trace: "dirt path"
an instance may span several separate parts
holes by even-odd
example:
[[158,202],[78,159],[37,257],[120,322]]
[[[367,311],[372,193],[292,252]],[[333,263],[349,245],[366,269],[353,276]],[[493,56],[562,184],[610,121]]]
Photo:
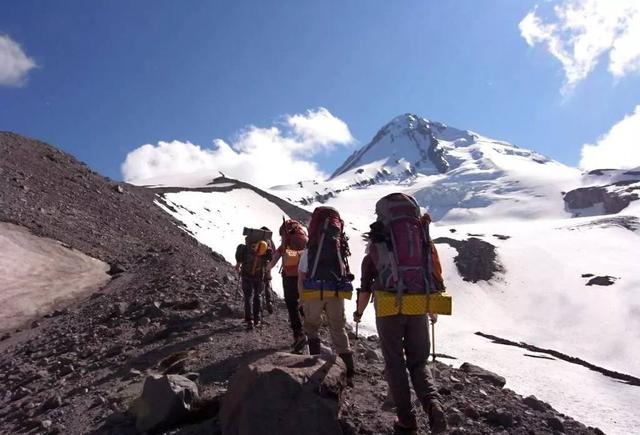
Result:
[[86,292],[99,288],[110,279],[106,272],[110,268],[106,263],[65,247],[54,240],[33,235],[26,229],[16,225],[0,222],[0,331],[7,330],[17,327],[31,318],[39,316],[51,310],[63,301],[71,299]]

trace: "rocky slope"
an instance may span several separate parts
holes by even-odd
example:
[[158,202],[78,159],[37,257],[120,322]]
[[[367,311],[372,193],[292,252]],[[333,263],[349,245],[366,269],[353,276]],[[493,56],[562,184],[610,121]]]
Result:
[[[37,235],[53,238],[110,264],[112,279],[102,288],[2,337],[0,350],[0,433],[135,433],[134,419],[129,410],[133,399],[140,394],[146,374],[197,372],[200,389],[199,407],[166,433],[216,433],[219,400],[227,389],[229,379],[238,366],[274,352],[288,349],[290,339],[284,306],[280,305],[261,330],[244,332],[239,300],[236,296],[237,283],[230,266],[222,258],[187,235],[170,216],[155,205],[157,191],[118,183],[99,176],[77,160],[43,143],[9,133],[0,133],[0,220],[20,225]],[[559,433],[597,433],[532,398],[522,398],[500,385],[499,377],[454,369],[439,363],[435,367],[440,390],[448,409],[453,433]],[[393,419],[386,394],[377,340],[373,338],[357,342],[358,375],[355,388],[342,393],[341,424],[343,433],[389,433]]]

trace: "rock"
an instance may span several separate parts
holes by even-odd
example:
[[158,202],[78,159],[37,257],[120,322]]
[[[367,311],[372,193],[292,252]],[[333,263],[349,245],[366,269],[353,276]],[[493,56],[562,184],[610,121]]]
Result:
[[200,301],[197,299],[192,299],[194,300],[190,300],[182,302],[176,303],[173,307],[174,309],[179,310],[194,310],[200,307]]
[[55,395],[50,397],[42,404],[42,409],[45,410],[55,409],[61,406],[62,406],[62,401],[61,396],[57,395]]
[[497,425],[507,428],[512,427],[514,423],[514,419],[511,413],[502,409],[493,409],[487,414],[487,419],[490,424]]
[[501,376],[475,365],[466,362],[461,365],[460,370],[464,371],[470,375],[481,379],[485,381],[490,383],[495,386],[501,388],[506,384],[505,378]]
[[547,418],[546,421],[550,428],[556,431],[558,431],[564,433],[565,431],[564,423],[561,419],[556,416],[552,416]]
[[115,275],[120,274],[126,271],[126,269],[122,264],[118,263],[115,263],[110,265],[110,269],[107,273],[110,275]]
[[530,396],[528,396],[523,399],[523,403],[530,407],[532,409],[538,411],[546,411],[548,407],[546,403],[541,401],[531,394]]
[[118,355],[123,352],[123,346],[121,345],[116,345],[114,346],[113,346],[107,350],[104,356],[108,358]]
[[135,400],[132,411],[136,417],[136,429],[141,432],[151,431],[179,421],[191,410],[193,404],[198,398],[198,387],[194,382],[180,375],[151,375],[145,380],[141,396]]
[[480,417],[480,415],[477,409],[472,405],[468,403],[463,407],[462,411],[466,417],[476,420]]
[[364,354],[366,360],[369,361],[380,361],[381,359],[379,352],[373,349],[367,349]]
[[124,379],[131,380],[129,379],[134,379],[140,376],[141,376],[141,371],[134,368],[131,368],[128,373],[124,376]]
[[296,355],[285,353],[274,353],[252,363],[240,367],[232,377],[230,387],[222,402],[220,418],[222,432],[231,434],[244,433],[272,435],[276,433],[283,435],[300,434],[303,427],[305,434],[317,434],[342,433],[338,413],[341,404],[342,392],[346,384],[346,369],[341,359],[334,356],[318,356]]
[[50,420],[44,420],[40,422],[40,427],[41,425],[42,429],[49,430],[52,426],[52,421]]
[[153,318],[162,317],[164,314],[163,310],[160,307],[161,303],[159,302],[154,302],[148,306],[145,310],[145,315],[150,318]]
[[196,372],[191,372],[184,374],[184,378],[185,377],[195,383],[198,384],[200,378],[200,374]]
[[124,188],[122,186],[118,185],[116,185],[115,190],[118,193],[123,194],[124,192]]
[[452,407],[447,410],[447,416],[446,416],[448,424],[451,426],[457,426],[461,425],[464,421],[464,417],[462,413],[458,408]]
[[597,276],[590,279],[586,284],[586,286],[591,286],[595,285],[602,286],[609,286],[615,283],[615,282],[618,278],[606,275],[604,276]]

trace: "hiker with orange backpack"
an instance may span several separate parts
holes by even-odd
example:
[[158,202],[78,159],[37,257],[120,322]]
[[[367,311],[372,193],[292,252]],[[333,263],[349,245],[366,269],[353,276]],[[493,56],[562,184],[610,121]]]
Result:
[[283,222],[279,230],[281,238],[281,244],[275,251],[272,261],[268,264],[267,269],[270,271],[282,258],[282,266],[281,270],[284,296],[294,340],[292,345],[294,353],[302,353],[307,343],[306,336],[303,331],[298,296],[298,269],[300,257],[306,246],[308,239],[306,230],[301,223],[293,219],[285,220],[283,216]]
[[442,272],[436,249],[429,236],[430,215],[421,216],[420,207],[413,197],[400,193],[393,193],[382,198],[376,204],[377,220],[371,226],[366,254],[362,263],[361,287],[358,291],[357,309],[353,314],[354,322],[359,323],[373,293],[376,313],[376,323],[381,347],[385,363],[385,372],[391,395],[396,406],[397,419],[394,425],[396,434],[417,434],[417,424],[407,374],[408,370],[415,393],[429,419],[431,433],[441,433],[447,429],[447,422],[431,372],[427,364],[429,348],[428,314],[435,323],[436,315],[430,312],[430,295],[445,291]]
[[346,323],[344,308],[344,299],[351,299],[353,289],[351,283],[353,276],[350,272],[347,258],[350,254],[347,237],[344,232],[344,223],[335,208],[323,206],[314,210],[309,226],[309,238],[307,248],[301,255],[298,270],[298,290],[304,311],[304,330],[308,337],[309,352],[313,355],[321,353],[321,341],[318,333],[321,323],[321,317],[324,312],[328,321],[331,339],[336,352],[346,365],[348,386],[353,386],[353,379],[355,372],[354,361],[345,327]]
[[261,326],[261,294],[264,290],[265,286],[265,281],[266,267],[272,257],[272,252],[267,241],[271,239],[272,232],[260,229],[244,228],[242,233],[245,237],[245,243],[237,246],[235,255],[236,263],[236,270],[240,273],[244,298],[245,321],[247,329],[251,330],[255,327]]

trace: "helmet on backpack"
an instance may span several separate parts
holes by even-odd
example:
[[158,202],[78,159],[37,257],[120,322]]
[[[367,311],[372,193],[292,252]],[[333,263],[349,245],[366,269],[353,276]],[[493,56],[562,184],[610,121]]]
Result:
[[269,247],[266,241],[262,240],[260,240],[256,245],[255,243],[254,249],[255,255],[260,257],[264,256],[269,248]]

